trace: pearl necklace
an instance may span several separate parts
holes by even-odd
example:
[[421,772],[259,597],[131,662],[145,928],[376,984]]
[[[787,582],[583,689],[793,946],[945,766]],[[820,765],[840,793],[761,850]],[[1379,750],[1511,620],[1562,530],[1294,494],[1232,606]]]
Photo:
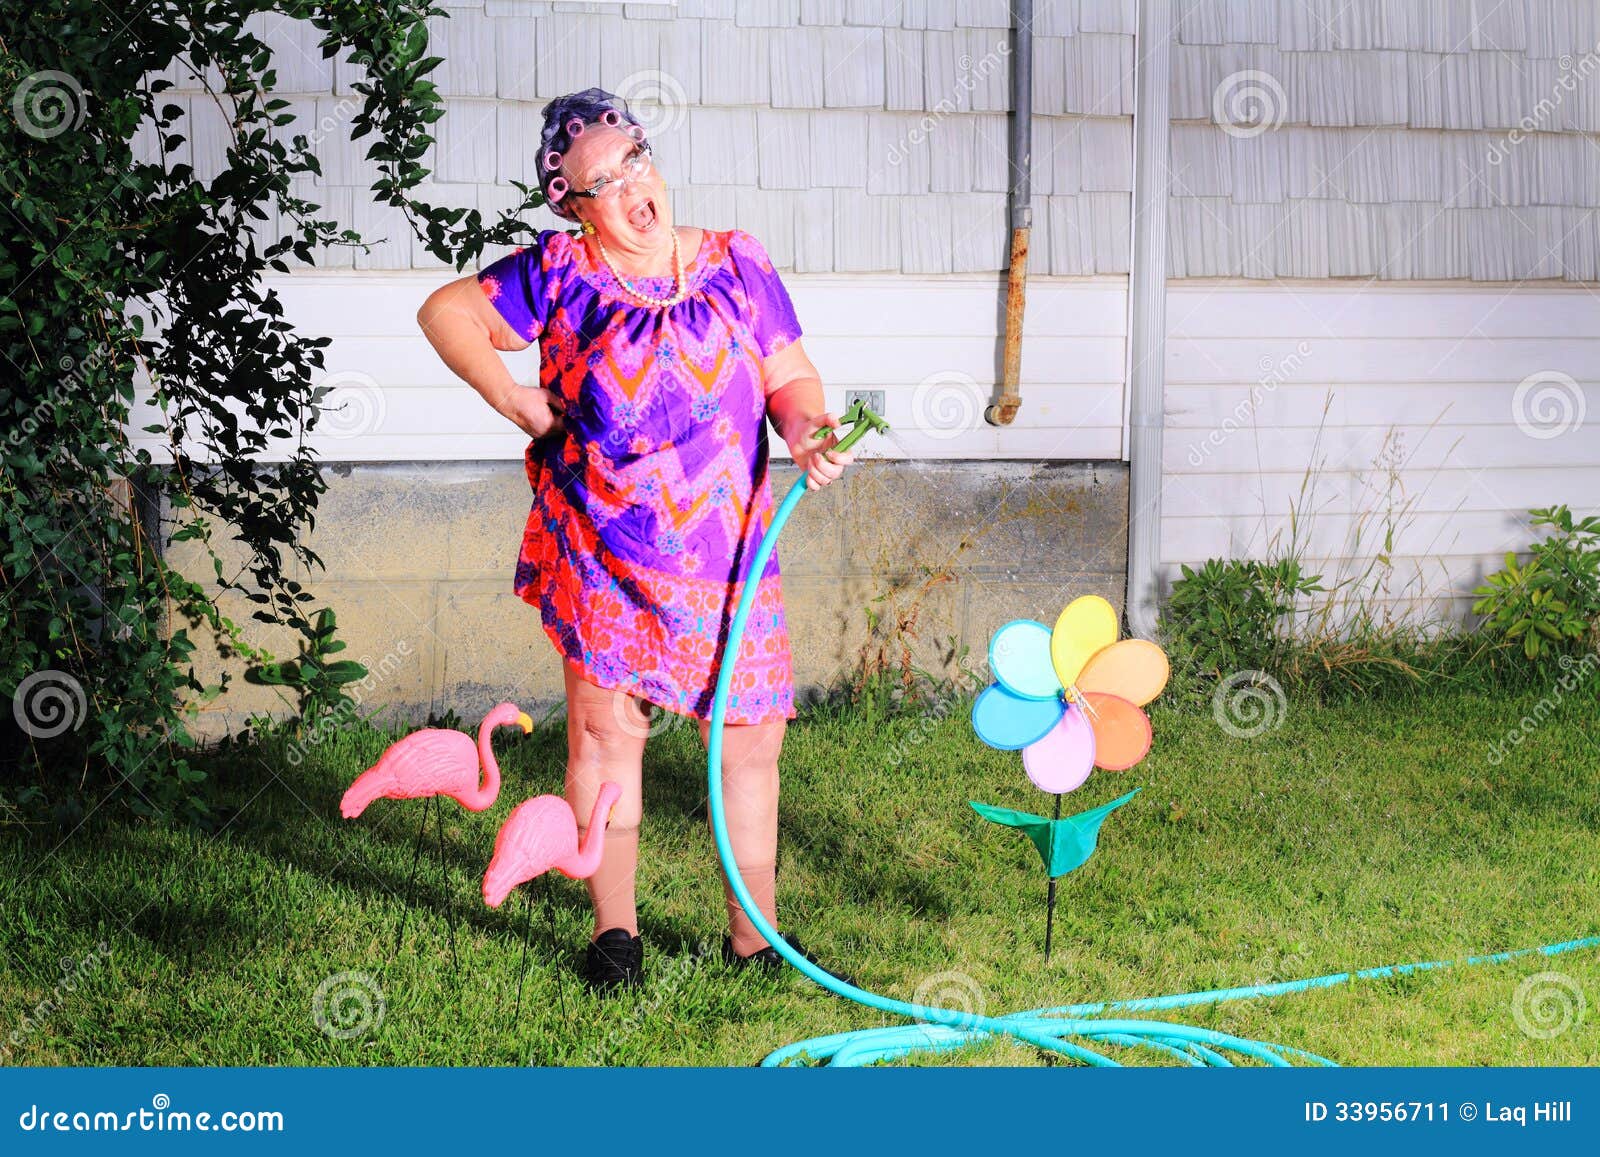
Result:
[[678,234],[674,226],[672,233],[674,276],[676,288],[672,296],[664,298],[644,293],[628,283],[612,261],[598,233],[595,237],[602,259],[622,289],[637,299],[652,307],[667,308],[677,304],[688,296],[688,287],[681,259]]

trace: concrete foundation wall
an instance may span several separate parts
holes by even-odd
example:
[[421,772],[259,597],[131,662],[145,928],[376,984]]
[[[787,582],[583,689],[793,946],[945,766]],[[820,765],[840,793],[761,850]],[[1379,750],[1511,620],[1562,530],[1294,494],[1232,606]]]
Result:
[[[803,500],[778,544],[797,680],[802,693],[845,683],[866,659],[944,672],[952,637],[980,664],[992,629],[1015,616],[1051,621],[1070,596],[1097,592],[1121,608],[1126,580],[1127,473],[1123,463],[1019,463],[862,461],[839,482]],[[320,605],[333,606],[346,648],[335,657],[361,661],[370,676],[349,688],[364,715],[415,725],[450,708],[469,721],[504,699],[536,712],[562,702],[561,662],[539,622],[539,611],[512,593],[512,574],[531,497],[520,461],[325,465],[328,487],[306,544],[322,558],[326,569],[295,574]],[[294,698],[279,689],[245,684],[243,659],[223,656],[205,625],[190,628],[197,679],[211,686],[229,671],[229,690],[199,707],[195,733],[207,741],[240,730],[251,714],[290,715]],[[297,650],[294,632],[250,619],[257,606],[230,592],[220,602],[249,644],[291,659]],[[167,559],[194,582],[215,577],[209,557],[191,542],[170,546]],[[780,500],[798,473],[789,465],[774,470],[774,495]],[[236,573],[243,559],[219,547],[226,575]],[[879,626],[868,632],[869,608]]]

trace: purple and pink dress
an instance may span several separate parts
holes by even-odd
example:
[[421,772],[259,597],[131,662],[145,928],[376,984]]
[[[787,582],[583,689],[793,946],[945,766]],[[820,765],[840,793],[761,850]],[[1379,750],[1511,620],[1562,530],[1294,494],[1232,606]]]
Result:
[[[681,715],[709,719],[721,652],[757,546],[773,518],[762,360],[802,336],[792,301],[761,243],[743,230],[703,231],[698,253],[684,259],[689,296],[670,308],[649,307],[628,295],[582,241],[561,230],[543,230],[533,243],[493,262],[477,275],[482,289],[516,333],[539,344],[541,385],[565,401],[564,432],[530,441],[524,457],[533,497],[513,581],[514,593],[539,609],[547,635],[588,681],[635,695]],[[766,722],[795,717],[792,662],[776,552],[763,570],[744,634],[726,709],[729,724]],[[668,277],[628,279],[641,293],[671,297],[676,281]]]

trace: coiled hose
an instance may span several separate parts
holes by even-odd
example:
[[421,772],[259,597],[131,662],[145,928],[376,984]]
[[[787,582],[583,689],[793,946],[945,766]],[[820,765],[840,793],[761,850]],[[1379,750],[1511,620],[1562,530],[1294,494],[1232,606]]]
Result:
[[[1285,982],[1125,1000],[1045,1008],[995,1017],[902,1001],[844,982],[800,955],[764,917],[740,875],[727,832],[720,770],[727,697],[743,632],[762,574],[787,520],[807,491],[803,473],[780,505],[753,558],[723,650],[709,728],[707,766],[709,811],[717,852],[731,889],[756,929],[788,963],[828,991],[868,1007],[926,1023],[864,1029],[805,1040],[776,1049],[761,1062],[767,1067],[798,1063],[830,1063],[836,1067],[872,1064],[926,1052],[947,1052],[1003,1035],[1088,1065],[1117,1068],[1120,1063],[1089,1045],[1139,1046],[1190,1066],[1232,1067],[1228,1054],[1251,1058],[1271,1066],[1289,1067],[1296,1062],[1334,1067],[1336,1062],[1290,1046],[1251,1040],[1200,1027],[1159,1020],[1103,1018],[1103,1013],[1138,1013],[1267,997],[1330,987],[1354,981],[1467,965],[1496,963],[1535,953],[1547,956],[1600,946],[1600,936],[1450,961],[1423,962],[1386,966]],[[869,429],[862,422],[837,447],[845,449]]]

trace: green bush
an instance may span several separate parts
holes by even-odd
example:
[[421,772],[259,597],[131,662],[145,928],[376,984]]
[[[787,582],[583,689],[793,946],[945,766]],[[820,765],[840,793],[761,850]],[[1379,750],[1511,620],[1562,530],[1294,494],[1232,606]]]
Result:
[[1532,527],[1552,527],[1554,533],[1530,547],[1531,559],[1519,565],[1515,553],[1507,552],[1506,565],[1474,590],[1473,612],[1485,616],[1480,629],[1500,643],[1517,645],[1525,658],[1536,663],[1582,650],[1593,640],[1600,617],[1600,517],[1591,516],[1576,522],[1566,504],[1532,510]]
[[[67,825],[112,797],[138,815],[212,822],[188,724],[198,701],[225,693],[228,683],[202,685],[192,661],[202,633],[256,665],[257,680],[298,690],[303,711],[338,708],[359,663],[322,661],[333,649],[333,622],[292,576],[323,566],[304,541],[326,483],[307,439],[325,411],[324,337],[296,334],[266,273],[311,264],[323,248],[368,244],[298,192],[322,172],[312,139],[334,127],[298,120],[281,96],[272,48],[252,31],[257,13],[275,12],[302,23],[323,54],[351,67],[351,95],[338,109],[377,170],[370,199],[398,210],[431,255],[462,270],[492,245],[511,245],[535,232],[518,214],[543,202],[537,189],[512,181],[524,199],[519,209],[487,225],[479,210],[429,204],[417,198],[443,100],[432,81],[429,26],[449,13],[428,1],[123,6],[85,0],[0,7],[0,173],[8,219],[0,234],[0,353],[6,354],[0,388],[0,540],[0,696],[13,702],[0,724],[0,823],[30,822],[38,812]],[[256,621],[292,628],[305,640],[299,658],[285,663],[243,643],[241,627],[221,612],[225,592],[244,596]],[[220,112],[227,145],[224,170],[203,180],[183,158],[201,104]],[[128,429],[141,373],[160,419],[141,429],[164,439],[171,464],[130,443]],[[201,586],[167,564],[162,541],[203,547],[217,582]],[[204,98],[173,100],[167,74],[178,61],[206,87]],[[156,160],[137,160],[132,144],[141,124],[151,133]],[[214,543],[234,541],[242,558],[225,566]],[[281,223],[284,235],[269,241],[260,223]]]
[[1298,599],[1324,590],[1320,575],[1304,574],[1297,559],[1287,558],[1269,562],[1245,559],[1227,560],[1212,558],[1197,569],[1182,565],[1182,577],[1174,585],[1163,618],[1168,646],[1202,672],[1216,677],[1242,670],[1274,670],[1282,666],[1286,653],[1293,645],[1293,625]]

